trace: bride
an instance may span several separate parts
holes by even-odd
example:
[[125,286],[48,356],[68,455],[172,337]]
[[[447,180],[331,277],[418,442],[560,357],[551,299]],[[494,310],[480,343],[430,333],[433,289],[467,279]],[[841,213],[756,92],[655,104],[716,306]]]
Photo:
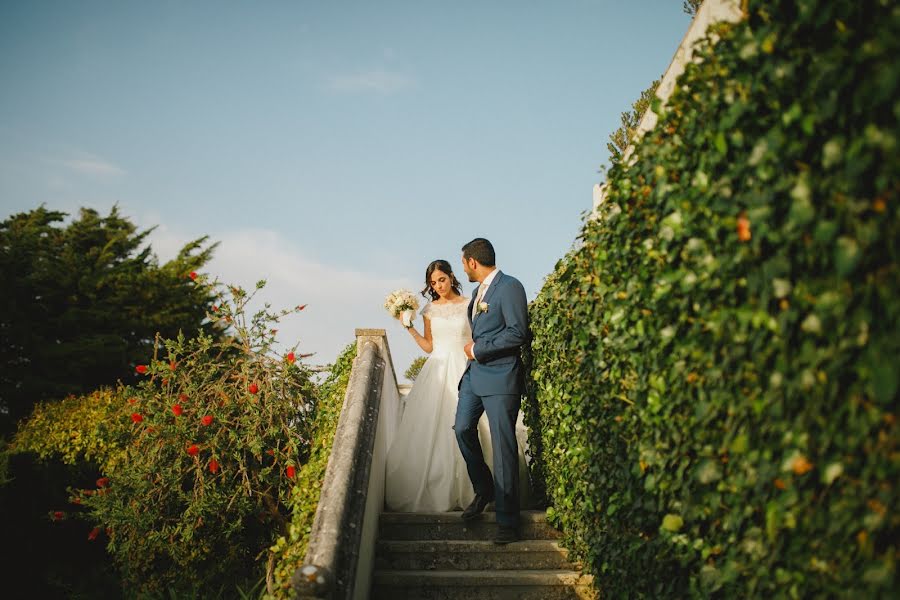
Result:
[[[467,312],[469,299],[461,295],[461,286],[446,260],[434,260],[426,269],[426,286],[421,295],[431,299],[421,311],[424,323],[421,335],[411,324],[408,330],[421,349],[429,355],[406,399],[404,412],[386,460],[385,502],[389,510],[407,512],[434,512],[455,510],[467,506],[475,495],[453,431],[458,395],[458,384],[468,362],[463,348],[471,341],[471,330]],[[528,492],[528,477],[524,454],[526,435],[520,412],[516,429],[519,451],[520,484],[523,505]],[[482,416],[478,429],[486,463],[492,468],[490,434],[486,416]]]

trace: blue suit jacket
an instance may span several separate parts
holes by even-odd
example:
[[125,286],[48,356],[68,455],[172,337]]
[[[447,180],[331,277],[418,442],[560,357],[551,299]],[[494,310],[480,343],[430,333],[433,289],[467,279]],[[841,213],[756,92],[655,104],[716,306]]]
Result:
[[524,393],[524,369],[520,354],[520,349],[531,341],[526,295],[523,286],[517,279],[498,271],[481,302],[488,304],[488,312],[481,312],[472,319],[472,312],[478,289],[472,295],[468,312],[474,345],[473,351],[477,361],[470,361],[467,367],[473,392],[479,396],[507,394],[518,395]]

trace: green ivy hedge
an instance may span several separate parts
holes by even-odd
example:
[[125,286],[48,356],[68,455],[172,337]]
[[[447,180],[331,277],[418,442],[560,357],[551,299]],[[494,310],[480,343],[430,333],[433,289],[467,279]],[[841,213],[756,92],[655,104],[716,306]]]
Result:
[[898,366],[900,362],[900,187],[897,142],[900,113],[900,6],[887,0],[750,0],[742,22],[714,26],[715,46],[705,42],[679,81],[654,130],[637,143],[633,159],[619,163],[608,174],[609,194],[598,219],[586,223],[577,248],[560,262],[531,308],[534,335],[528,421],[532,428],[536,470],[544,476],[553,518],[608,597],[888,597],[896,587],[900,461],[897,445]]
[[353,362],[357,354],[357,346],[355,342],[345,348],[331,367],[329,376],[318,390],[318,401],[309,459],[299,470],[296,484],[291,493],[291,521],[288,527],[288,535],[280,538],[271,549],[276,560],[272,593],[265,595],[267,599],[292,598],[291,579],[295,571],[303,565],[313,521],[318,504],[321,490],[352,368]]

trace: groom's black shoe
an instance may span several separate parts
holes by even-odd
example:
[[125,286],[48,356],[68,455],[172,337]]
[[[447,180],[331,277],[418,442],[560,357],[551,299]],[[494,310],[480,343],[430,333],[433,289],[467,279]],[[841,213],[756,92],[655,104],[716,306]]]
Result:
[[484,511],[488,504],[494,500],[494,498],[476,494],[476,496],[470,504],[462,513],[461,518],[464,520],[469,520],[475,518]]
[[519,540],[517,528],[499,525],[498,534],[494,537],[493,542],[499,545],[503,545],[515,542]]

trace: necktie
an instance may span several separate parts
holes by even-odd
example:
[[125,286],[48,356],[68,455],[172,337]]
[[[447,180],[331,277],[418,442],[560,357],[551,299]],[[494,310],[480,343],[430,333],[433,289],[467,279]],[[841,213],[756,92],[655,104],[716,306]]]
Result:
[[479,285],[478,292],[476,297],[476,301],[473,307],[473,319],[478,313],[478,307],[482,300],[484,296],[487,286],[484,282]]

